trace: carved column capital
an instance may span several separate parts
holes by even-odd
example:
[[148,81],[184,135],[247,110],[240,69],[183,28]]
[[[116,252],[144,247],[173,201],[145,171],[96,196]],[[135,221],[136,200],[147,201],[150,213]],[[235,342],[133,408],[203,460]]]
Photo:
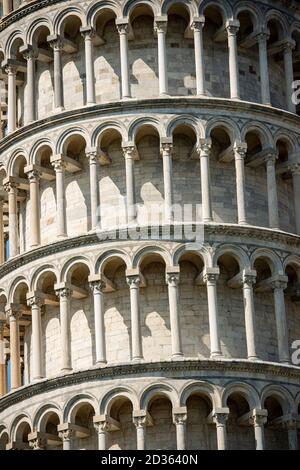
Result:
[[226,28],[228,35],[232,36],[236,36],[236,35],[238,32],[240,27],[240,23],[239,20],[228,20],[226,24]]
[[56,296],[57,295],[60,299],[67,299],[71,298],[72,294],[72,290],[70,288],[66,287],[62,288],[55,289]]
[[187,413],[183,412],[179,412],[181,413],[173,413],[173,423],[176,425],[185,425],[187,420]]
[[168,286],[173,287],[177,287],[179,283],[180,279],[180,274],[176,272],[172,273],[166,273],[166,282]]
[[154,31],[157,35],[157,33],[161,33],[166,34],[167,31],[168,21],[167,17],[155,17],[154,20]]
[[102,280],[97,280],[95,281],[89,282],[89,286],[93,294],[95,294],[102,293],[106,285],[104,281]]
[[244,160],[246,156],[247,152],[247,144],[243,142],[237,142],[234,144],[234,148],[235,158],[239,158]]
[[202,31],[203,28],[205,24],[205,17],[203,16],[199,17],[196,17],[192,19],[190,28],[195,32],[196,31]]
[[146,415],[144,416],[134,416],[133,418],[133,422],[136,428],[145,428],[147,425],[147,417]]
[[69,428],[70,429],[60,430],[58,434],[61,440],[64,441],[68,441],[75,437],[75,433],[73,429]]
[[126,281],[130,288],[138,288],[140,286],[141,282],[140,276],[138,275],[133,275],[131,276],[126,276]]

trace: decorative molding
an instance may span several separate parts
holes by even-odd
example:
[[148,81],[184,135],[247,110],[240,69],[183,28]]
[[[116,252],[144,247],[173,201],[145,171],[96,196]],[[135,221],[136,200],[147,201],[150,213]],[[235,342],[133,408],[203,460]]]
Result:
[[231,115],[231,119],[238,118],[240,113],[251,113],[251,120],[255,119],[269,125],[275,122],[282,121],[282,128],[286,129],[289,124],[293,127],[292,131],[297,137],[300,126],[300,117],[292,114],[284,110],[250,102],[236,101],[224,98],[203,98],[190,96],[192,97],[173,97],[163,98],[159,97],[155,98],[138,100],[134,99],[126,101],[117,101],[109,103],[83,107],[72,110],[64,111],[58,114],[49,116],[22,127],[3,138],[0,143],[0,156],[5,152],[9,151],[10,147],[15,147],[25,140],[33,136],[35,137],[41,133],[46,133],[56,127],[65,126],[79,122],[83,122],[89,119],[101,119],[105,118],[109,119],[118,115],[122,118],[126,113],[131,114],[133,110],[136,116],[139,112],[147,116],[154,112],[161,112],[163,117],[167,109],[170,114],[192,114],[201,119],[209,119],[218,117],[221,120],[223,116]]
[[[72,237],[57,241],[44,246],[39,247],[8,260],[0,268],[0,280],[12,272],[37,260],[53,255],[86,246],[98,246],[102,249],[104,244],[114,242],[119,244],[121,239],[123,243],[132,241],[128,233],[128,229],[122,229],[115,232],[106,231],[101,233],[101,240],[96,234],[90,233],[76,237]],[[272,242],[275,244],[281,243],[294,248],[300,248],[300,236],[261,227],[219,224],[214,223],[205,225],[204,243],[210,242],[209,237],[220,237],[221,239],[226,236],[226,243],[228,243],[228,237],[237,238],[240,246],[240,240],[244,238],[252,239],[255,248],[260,247],[254,241],[263,241]],[[183,243],[190,243],[190,240],[180,239],[176,238],[178,231],[178,226],[170,226],[170,239],[166,241],[163,226],[157,227],[149,227],[148,230],[149,239],[142,239],[138,242],[155,242],[160,241],[164,243],[172,242]],[[213,240],[216,249],[223,242]],[[152,232],[158,234],[158,238],[150,238]],[[196,225],[192,224],[191,228],[194,234],[196,231]]]
[[[203,375],[204,372],[213,373],[217,373],[219,378],[233,379],[229,373],[247,373],[247,380],[251,380],[251,375],[261,375],[264,377],[290,380],[295,379],[297,385],[300,379],[300,367],[291,366],[271,363],[233,360],[227,360],[186,360],[165,362],[149,363],[133,363],[114,366],[110,366],[103,368],[94,368],[83,371],[75,372],[45,380],[25,386],[0,398],[0,412],[27,399],[29,399],[35,396],[74,385],[78,385],[88,382],[105,380],[106,384],[108,379],[117,379],[137,377],[141,378],[150,376],[157,377],[158,372],[160,377],[171,378],[177,378],[176,374],[185,373],[184,378],[198,377],[202,380],[211,379],[210,375]],[[219,374],[223,372],[223,376]]]

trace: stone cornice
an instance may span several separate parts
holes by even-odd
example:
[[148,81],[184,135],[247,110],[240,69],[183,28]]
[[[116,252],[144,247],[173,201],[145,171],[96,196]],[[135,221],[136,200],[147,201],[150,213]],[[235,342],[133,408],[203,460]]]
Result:
[[[97,246],[101,249],[108,243],[130,242],[131,238],[128,234],[127,229],[123,229],[116,232],[101,232],[101,240],[96,234],[90,233],[76,237],[72,237],[45,245],[17,256],[0,266],[0,280],[12,272],[37,260],[42,260],[43,258],[76,249],[91,246]],[[257,244],[257,242],[271,242],[282,245],[277,249],[300,248],[300,237],[296,235],[270,229],[251,226],[246,226],[219,224],[205,224],[204,243],[208,243],[212,242],[221,244],[224,236],[227,244],[229,241],[228,237],[232,237],[245,244]],[[163,228],[161,225],[157,232],[155,227],[148,228],[149,238],[134,242],[137,243],[156,241],[166,242],[171,241],[179,243],[190,243],[190,241],[174,236],[174,227],[172,226],[170,232],[170,237],[167,241],[163,234]],[[159,233],[158,237],[154,239],[150,237],[152,229],[153,233]],[[195,232],[197,227],[194,225],[190,228]],[[176,226],[175,234],[178,234],[178,226]]]
[[196,378],[200,373],[203,380],[203,373],[207,373],[207,378],[212,373],[217,373],[219,378],[231,378],[233,374],[247,374],[247,379],[251,378],[252,374],[260,377],[271,379],[275,377],[282,381],[295,379],[297,385],[300,379],[300,367],[286,366],[280,364],[261,362],[254,362],[228,359],[226,360],[189,360],[165,362],[134,364],[121,364],[117,366],[110,366],[103,368],[92,368],[87,370],[75,372],[43,380],[39,382],[28,385],[8,394],[0,399],[0,412],[12,406],[32,397],[58,389],[90,382],[111,379],[111,380],[124,378],[157,376],[157,374],[162,375],[168,378],[172,377],[177,378],[177,373],[181,379],[183,373],[188,377]]
[[92,106],[84,107],[62,112],[37,121],[29,125],[24,126],[12,133],[2,139],[0,145],[0,155],[9,150],[10,147],[14,146],[32,136],[36,136],[41,131],[46,132],[53,128],[78,122],[83,122],[89,119],[96,119],[114,116],[119,116],[131,114],[161,112],[165,114],[171,114],[180,111],[181,114],[194,114],[200,117],[208,115],[208,118],[217,115],[221,117],[222,113],[232,113],[232,116],[243,120],[252,119],[260,119],[265,122],[278,126],[282,121],[282,127],[286,127],[287,124],[291,125],[295,133],[299,132],[300,124],[300,117],[287,111],[255,103],[219,98],[177,97],[161,98],[160,97],[151,99],[120,101]]

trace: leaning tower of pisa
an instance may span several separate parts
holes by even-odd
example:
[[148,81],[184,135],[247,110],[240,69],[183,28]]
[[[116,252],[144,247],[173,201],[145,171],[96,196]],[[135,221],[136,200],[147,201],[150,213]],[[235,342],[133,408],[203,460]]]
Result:
[[297,0],[2,0],[0,31],[1,76],[0,213],[0,449],[198,450],[205,449],[297,449],[300,442],[300,293],[300,110],[297,102],[300,74],[300,6]]

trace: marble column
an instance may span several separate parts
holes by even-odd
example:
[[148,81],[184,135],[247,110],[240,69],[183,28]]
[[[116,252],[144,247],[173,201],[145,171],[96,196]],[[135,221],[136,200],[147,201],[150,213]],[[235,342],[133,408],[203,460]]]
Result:
[[164,203],[165,221],[170,223],[173,219],[173,184],[172,157],[173,147],[171,143],[166,143],[162,142],[161,147],[161,153],[163,161],[163,169],[164,191]]
[[2,199],[0,199],[0,265],[2,265],[5,261],[5,248],[4,229],[4,217],[3,210],[4,200]]
[[62,441],[63,445],[63,450],[72,450],[72,442],[75,436],[75,434],[73,430],[71,429],[67,429],[62,431],[61,431],[58,433],[59,437]]
[[179,285],[179,273],[166,273],[166,282],[168,286],[169,307],[170,319],[171,334],[172,350],[172,359],[175,360],[179,359],[183,357],[181,337],[180,319],[179,310],[178,283]]
[[135,146],[123,146],[123,150],[125,161],[126,183],[126,194],[127,216],[127,222],[130,223],[134,221],[136,217],[135,200],[135,190],[134,167],[134,160]]
[[7,393],[7,388],[6,367],[5,348],[4,337],[4,328],[6,323],[6,319],[4,314],[0,313],[0,397],[1,397]]
[[93,40],[95,36],[95,32],[93,28],[81,28],[81,33],[84,38],[85,48],[85,60],[86,82],[86,105],[92,105],[96,104],[95,81],[94,63]]
[[34,169],[27,172],[27,176],[29,181],[30,189],[30,217],[31,221],[30,236],[31,237],[30,244],[31,248],[37,248],[40,244],[40,198],[39,183],[41,174],[38,170]]
[[145,416],[141,416],[137,417],[133,417],[133,421],[136,428],[137,450],[141,451],[146,450],[146,435],[147,417]]
[[167,17],[156,17],[154,23],[154,28],[157,35],[158,43],[158,64],[159,86],[159,92],[160,96],[168,95],[168,84],[167,67],[166,44],[167,22]]
[[9,321],[10,333],[10,375],[11,389],[14,390],[21,386],[21,370],[20,353],[19,320],[19,313],[11,309],[7,310],[7,317]]
[[283,276],[284,279],[279,279],[272,282],[272,287],[274,291],[274,303],[278,345],[279,361],[286,364],[290,363],[289,343],[287,322],[286,315],[285,302],[284,295],[284,291],[287,287],[287,277]]
[[27,62],[27,73],[26,96],[27,121],[28,124],[36,120],[36,99],[37,93],[35,87],[36,64],[36,60],[38,56],[37,52],[32,48],[28,48],[23,51],[23,55]]
[[271,105],[270,88],[269,70],[268,65],[267,41],[269,36],[266,32],[262,32],[257,35],[257,39],[259,50],[260,77],[261,85],[261,103],[267,105]]
[[254,430],[255,443],[256,451],[265,450],[265,442],[264,427],[267,421],[267,416],[254,413],[252,417],[250,418],[250,422],[253,426]]
[[12,13],[12,0],[3,0],[3,16],[7,16],[11,11]]
[[194,33],[194,44],[195,58],[196,80],[196,87],[198,96],[206,96],[205,89],[205,69],[204,58],[203,35],[203,29],[205,22],[205,17],[203,16],[192,20],[191,27]]
[[8,98],[7,121],[7,132],[10,133],[14,132],[16,130],[17,122],[17,98],[16,94],[17,90],[16,85],[16,79],[17,69],[15,65],[8,64],[5,69],[8,76]]
[[64,108],[64,101],[63,78],[62,57],[63,47],[63,43],[62,38],[56,35],[52,36],[48,36],[48,41],[53,49],[54,59],[54,106],[56,111],[62,111]]
[[210,158],[211,146],[212,144],[211,139],[202,139],[198,150],[200,157],[201,183],[202,205],[202,217],[204,223],[208,223],[212,222],[213,218],[212,214],[211,195],[210,172]]
[[98,435],[98,450],[107,450],[107,435],[110,429],[109,424],[107,421],[105,421],[101,422],[95,423],[95,425]]
[[247,353],[248,359],[254,361],[258,359],[256,348],[256,338],[255,315],[255,310],[253,294],[253,286],[256,282],[256,272],[252,271],[250,272],[244,271],[243,276],[243,295],[244,301],[245,323],[247,346]]
[[289,419],[284,422],[284,426],[287,431],[288,435],[289,450],[298,450],[298,438],[297,427],[297,423],[296,419],[290,418],[292,419]]
[[173,421],[176,427],[176,433],[177,449],[178,451],[182,450],[186,450],[186,428],[187,414],[185,413],[177,413],[173,415]]
[[61,371],[67,371],[72,370],[71,359],[71,345],[70,322],[70,308],[71,290],[65,287],[63,288],[56,289],[56,293],[59,297],[60,303],[60,323],[61,345]]
[[96,362],[97,365],[105,365],[107,361],[106,358],[106,342],[105,337],[104,306],[104,292],[105,284],[102,280],[98,280],[90,283],[90,287],[92,291],[93,295],[94,313],[95,335]]
[[294,206],[295,216],[296,232],[299,236],[300,234],[300,203],[299,205],[300,197],[300,163],[298,163],[291,165],[290,168],[292,174],[293,186]]
[[247,225],[246,211],[245,190],[245,167],[244,162],[247,150],[247,145],[243,143],[234,145],[235,166],[236,174],[236,189],[237,197],[238,219],[238,223],[241,225]]
[[19,253],[19,247],[18,224],[18,220],[17,197],[17,185],[13,181],[9,181],[4,183],[4,188],[8,193],[9,218],[9,225],[8,223],[9,231],[9,257],[11,258],[17,256]]
[[65,188],[65,164],[62,158],[58,158],[60,159],[55,159],[51,160],[52,165],[55,171],[56,177],[56,213],[57,235],[58,238],[63,238],[67,237],[66,216],[66,211]]
[[31,344],[32,348],[32,365],[31,369],[32,381],[40,380],[43,376],[42,343],[42,336],[41,313],[41,308],[42,304],[41,300],[36,295],[27,299],[28,306],[32,307],[31,308],[32,328]]
[[268,203],[269,221],[269,227],[275,229],[279,229],[279,221],[278,198],[277,186],[276,169],[276,161],[278,157],[278,154],[272,153],[266,158],[267,176]]
[[216,425],[217,437],[217,448],[222,451],[227,450],[227,432],[226,423],[228,419],[229,414],[229,410],[225,408],[224,410],[215,412],[213,415],[213,421],[214,421]]
[[292,52],[296,45],[294,40],[290,40],[285,43],[283,47],[285,77],[286,87],[287,110],[292,113],[296,113],[296,106],[293,102],[292,97],[294,90],[293,86],[294,78],[293,59]]
[[209,318],[210,344],[210,352],[211,358],[218,357],[222,355],[221,351],[221,347],[219,334],[218,317],[217,289],[217,283],[219,276],[219,268],[207,268],[204,273],[203,280],[207,287],[208,310]]
[[116,26],[119,33],[120,43],[120,51],[121,73],[121,78],[122,98],[127,99],[131,98],[130,86],[129,71],[128,43],[128,24],[127,20],[121,19],[116,19]]
[[140,311],[140,299],[139,295],[140,281],[140,275],[135,275],[133,276],[127,276],[126,279],[130,289],[131,318],[131,353],[133,362],[139,362],[143,359],[142,344],[141,328]]
[[231,99],[235,99],[240,100],[239,72],[238,58],[237,43],[237,35],[239,28],[240,24],[238,20],[229,20],[226,26],[228,37],[229,59],[230,88]]
[[99,226],[99,211],[100,199],[99,188],[98,171],[98,167],[99,163],[97,151],[89,151],[85,153],[89,161],[90,190],[91,206],[91,230],[95,231]]

